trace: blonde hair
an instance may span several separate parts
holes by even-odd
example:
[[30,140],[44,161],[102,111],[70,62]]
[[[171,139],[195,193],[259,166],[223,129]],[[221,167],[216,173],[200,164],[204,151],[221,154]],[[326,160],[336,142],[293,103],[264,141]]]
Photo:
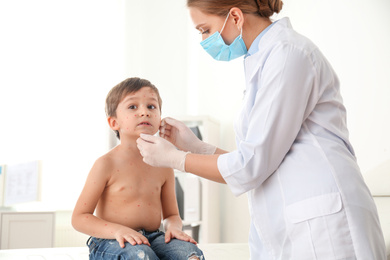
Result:
[[268,18],[275,13],[279,13],[282,9],[283,3],[281,0],[187,0],[187,7],[194,7],[199,8],[202,12],[214,15],[222,16],[226,16],[230,9],[234,7],[238,8],[245,14],[253,14],[258,15],[262,17]]

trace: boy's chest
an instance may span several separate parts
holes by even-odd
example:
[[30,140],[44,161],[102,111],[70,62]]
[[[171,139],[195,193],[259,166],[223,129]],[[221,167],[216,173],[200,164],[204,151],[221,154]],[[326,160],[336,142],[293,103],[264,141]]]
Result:
[[129,196],[136,195],[134,196],[139,196],[144,193],[149,194],[160,194],[161,188],[165,182],[165,176],[159,172],[156,168],[148,167],[136,166],[138,165],[131,166],[126,167],[118,167],[111,176],[110,180],[106,188],[111,192],[118,193]]

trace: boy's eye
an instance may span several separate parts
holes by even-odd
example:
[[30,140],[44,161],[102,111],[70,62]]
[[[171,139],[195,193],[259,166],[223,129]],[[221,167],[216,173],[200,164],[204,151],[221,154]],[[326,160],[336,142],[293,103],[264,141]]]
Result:
[[129,109],[136,109],[138,107],[135,105],[131,105],[130,104]]
[[148,109],[156,109],[156,106],[152,105],[148,105]]

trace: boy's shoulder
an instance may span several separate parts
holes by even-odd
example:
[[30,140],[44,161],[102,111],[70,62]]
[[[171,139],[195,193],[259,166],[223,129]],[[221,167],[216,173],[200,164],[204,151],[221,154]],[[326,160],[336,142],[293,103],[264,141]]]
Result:
[[135,154],[130,151],[128,151],[124,152],[124,150],[119,148],[119,146],[116,146],[116,147],[112,149],[105,154],[100,157],[96,160],[95,164],[102,168],[105,168],[106,170],[113,169],[122,168],[123,166],[132,165],[138,165],[141,163],[143,164],[142,156],[135,156]]
[[96,159],[95,164],[99,164],[100,166],[109,167],[114,167],[118,158],[118,153],[116,149],[114,148],[103,155]]
[[110,151],[96,159],[93,167],[96,168],[96,167],[100,168],[105,169],[111,168],[115,166],[115,153],[113,153],[113,150],[110,150]]
[[153,166],[148,165],[143,161],[142,156],[137,156],[133,154],[128,152],[125,156],[122,150],[117,148],[120,147],[116,147],[111,150],[97,159],[94,166],[99,168],[103,170],[107,173],[112,171],[114,169],[123,169],[126,171],[130,172],[134,171],[139,173],[146,172],[159,174],[166,175],[173,175],[173,169],[169,168],[151,167]]

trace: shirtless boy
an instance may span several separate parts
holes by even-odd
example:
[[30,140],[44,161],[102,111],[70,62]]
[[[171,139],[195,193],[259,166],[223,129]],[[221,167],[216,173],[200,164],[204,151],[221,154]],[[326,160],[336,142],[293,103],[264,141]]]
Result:
[[[179,216],[175,192],[175,184],[173,170],[168,168],[155,168],[145,164],[135,142],[141,133],[154,134],[159,130],[161,119],[161,100],[157,88],[148,81],[140,78],[129,78],[115,86],[109,93],[106,100],[106,114],[110,128],[115,131],[117,136],[120,140],[120,144],[104,155],[96,160],[88,176],[84,187],[74,209],[72,217],[72,224],[75,229],[90,236],[88,243],[91,259],[169,259],[194,259],[204,259],[203,254],[192,238],[182,231],[182,222]],[[163,217],[165,233],[158,231]]]

